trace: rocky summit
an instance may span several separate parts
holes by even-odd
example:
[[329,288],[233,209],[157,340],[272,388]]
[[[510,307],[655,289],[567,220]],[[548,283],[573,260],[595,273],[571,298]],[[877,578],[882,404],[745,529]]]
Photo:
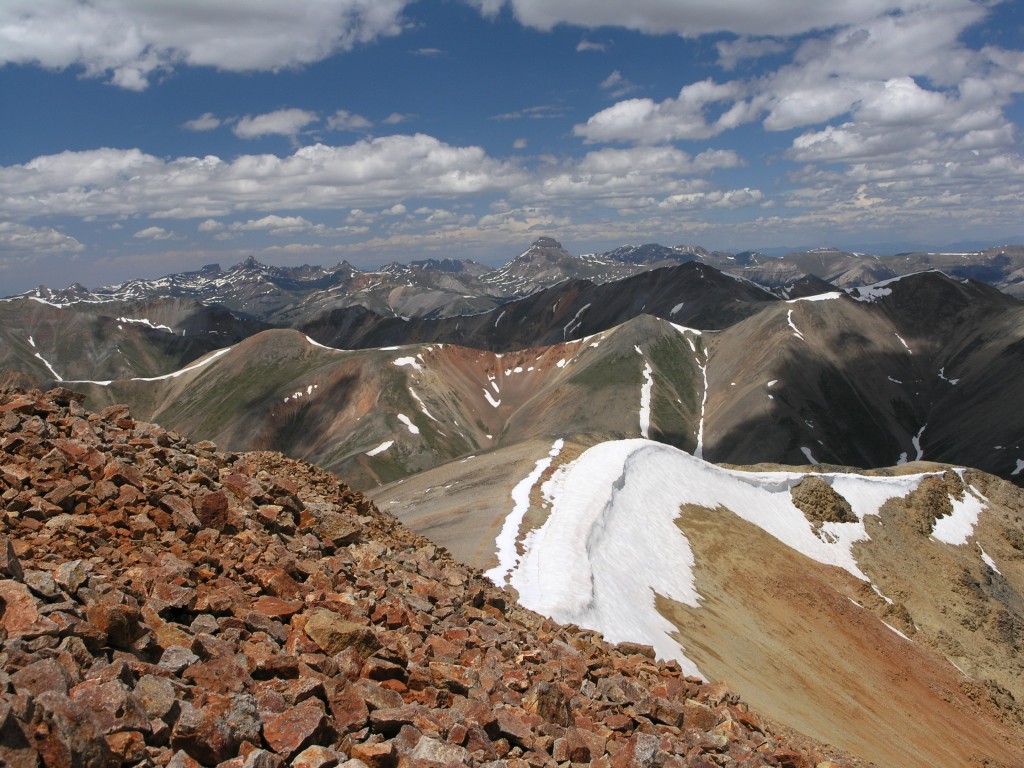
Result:
[[852,765],[759,717],[723,686],[684,676],[676,664],[656,661],[650,647],[608,644],[595,633],[557,624],[515,605],[510,597],[325,472],[275,453],[227,453],[134,418],[124,405],[89,414],[77,393],[57,390],[0,392],[0,762],[5,766],[220,766],[266,768],[288,764],[305,768],[476,765],[505,766],[788,766],[795,768]]

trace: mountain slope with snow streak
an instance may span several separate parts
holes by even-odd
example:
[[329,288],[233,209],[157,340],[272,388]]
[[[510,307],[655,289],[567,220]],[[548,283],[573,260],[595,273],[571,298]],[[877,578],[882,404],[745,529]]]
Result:
[[[884,765],[967,764],[980,755],[1009,766],[1005,745],[1022,734],[1005,726],[1023,713],[1006,691],[1021,691],[1013,662],[1014,644],[1000,639],[1000,611],[1024,594],[1024,557],[1004,535],[1024,506],[1007,507],[1005,495],[1017,490],[989,476],[934,466],[907,474],[865,475],[842,472],[747,471],[717,467],[664,444],[638,439],[600,443],[557,467],[541,488],[551,505],[544,522],[519,533],[523,552],[509,579],[524,605],[559,620],[597,629],[611,639],[649,644],[690,671],[725,679],[765,711],[804,732]],[[989,583],[983,606],[967,603],[974,621],[994,625],[981,631],[941,620],[943,612],[960,617],[965,608],[959,592],[968,572]],[[849,513],[829,519],[833,498],[845,500]],[[1014,573],[1004,576],[1004,563],[1013,563]],[[800,680],[800,695],[793,695],[793,680]]]

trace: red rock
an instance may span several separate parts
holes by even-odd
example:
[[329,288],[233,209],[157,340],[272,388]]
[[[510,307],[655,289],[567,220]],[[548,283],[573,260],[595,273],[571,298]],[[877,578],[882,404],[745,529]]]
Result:
[[395,759],[394,745],[390,742],[381,743],[363,743],[353,745],[350,751],[351,758],[364,762],[370,768],[390,768],[394,765]]
[[185,750],[190,756],[204,764],[215,764],[235,756],[243,742],[258,743],[260,736],[260,723],[256,715],[255,701],[251,696],[239,695],[229,697],[217,694],[204,695],[199,707],[185,703],[171,733],[171,748]]
[[31,638],[46,634],[51,634],[57,632],[57,624],[39,613],[36,600],[26,586],[13,580],[0,580],[0,604],[4,612],[0,616],[0,625],[6,632],[8,637],[20,637]]
[[136,698],[120,680],[106,681],[94,679],[84,681],[73,688],[70,693],[71,700],[93,712],[103,733],[108,734],[118,731],[128,730],[149,731],[150,717]]
[[141,761],[148,755],[144,735],[138,731],[124,731],[110,734],[105,737],[113,757],[122,764],[133,764]]
[[287,600],[277,597],[267,595],[263,595],[253,602],[253,610],[265,616],[279,618],[287,619],[301,611],[304,606],[303,602],[296,600]]
[[86,616],[89,622],[107,637],[107,642],[113,647],[127,647],[143,633],[140,627],[140,614],[139,610],[124,604],[103,601],[90,604],[86,610]]
[[64,667],[54,659],[43,659],[28,665],[11,675],[11,680],[14,684],[17,693],[35,696],[47,691],[55,692],[66,696],[70,690],[72,682],[71,676]]
[[196,495],[194,502],[194,511],[202,527],[222,531],[227,521],[228,499],[223,489],[215,491],[207,492]]
[[322,702],[316,699],[308,699],[282,713],[263,718],[263,737],[270,749],[286,758],[289,758],[322,737],[329,728]]
[[327,655],[334,655],[350,647],[356,649],[365,659],[381,647],[380,642],[370,628],[344,619],[336,613],[321,609],[311,614],[306,621],[304,631]]
[[111,763],[112,755],[96,716],[88,708],[73,702],[67,697],[55,692],[45,692],[35,698],[32,719],[29,729],[34,739],[34,745],[46,768],[76,768],[80,766],[100,768]]
[[326,747],[319,745],[313,745],[303,750],[292,759],[291,764],[291,768],[332,768],[339,763],[339,757],[334,751]]

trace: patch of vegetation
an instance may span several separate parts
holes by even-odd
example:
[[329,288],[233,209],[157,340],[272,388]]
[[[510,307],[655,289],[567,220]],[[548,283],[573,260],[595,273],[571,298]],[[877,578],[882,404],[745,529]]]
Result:
[[644,382],[643,369],[643,362],[640,356],[635,354],[629,355],[621,355],[606,360],[599,364],[592,364],[580,370],[569,379],[570,383],[580,387],[592,390],[598,390],[610,387],[620,386],[627,387],[631,386],[640,387]]

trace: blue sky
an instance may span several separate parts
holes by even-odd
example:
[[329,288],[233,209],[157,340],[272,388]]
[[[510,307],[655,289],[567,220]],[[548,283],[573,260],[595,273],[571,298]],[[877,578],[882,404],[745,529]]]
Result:
[[0,10],[0,294],[79,281],[90,287],[254,256],[271,264],[335,264],[345,259],[361,268],[428,257],[471,258],[497,266],[543,235],[554,236],[573,252],[605,250],[627,243],[697,244],[728,250],[833,244],[848,247],[1021,241],[1024,175],[1020,146],[1024,84],[1024,3],[962,0],[509,0],[4,0]]

